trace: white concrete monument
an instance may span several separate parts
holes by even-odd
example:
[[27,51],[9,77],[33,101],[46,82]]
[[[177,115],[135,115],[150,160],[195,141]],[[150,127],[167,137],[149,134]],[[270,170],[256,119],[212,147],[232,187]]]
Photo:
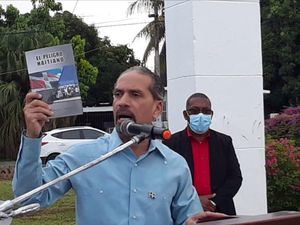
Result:
[[217,1],[203,0],[183,1],[165,0],[166,37],[167,49],[168,113],[169,127],[173,133],[182,129],[187,125],[182,115],[187,97],[193,93],[200,92],[207,94],[211,100],[214,113],[212,128],[232,136],[244,179],[240,190],[234,199],[236,207],[237,214],[244,215],[262,214],[267,212],[265,164],[265,150],[263,100],[262,60],[260,22],[260,9],[258,0],[221,0]]

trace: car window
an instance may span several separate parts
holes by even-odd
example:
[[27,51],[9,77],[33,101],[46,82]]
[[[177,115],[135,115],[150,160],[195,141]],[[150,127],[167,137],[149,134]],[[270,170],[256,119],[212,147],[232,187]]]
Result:
[[65,131],[54,134],[51,135],[55,137],[57,138],[64,139],[81,139],[80,134],[80,130],[71,130],[69,131]]
[[104,134],[100,132],[95,130],[85,129],[83,131],[84,139],[97,139],[99,137],[103,136]]

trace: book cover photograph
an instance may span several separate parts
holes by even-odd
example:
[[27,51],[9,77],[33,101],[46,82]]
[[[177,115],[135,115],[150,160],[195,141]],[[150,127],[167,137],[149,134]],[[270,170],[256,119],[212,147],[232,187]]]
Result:
[[32,91],[40,93],[43,97],[42,100],[50,104],[53,110],[54,114],[53,118],[63,117],[67,116],[78,115],[83,113],[81,96],[80,95],[79,85],[73,52],[72,45],[70,44],[64,44],[66,45],[61,45],[38,49],[26,52],[25,53],[29,77],[30,86]]

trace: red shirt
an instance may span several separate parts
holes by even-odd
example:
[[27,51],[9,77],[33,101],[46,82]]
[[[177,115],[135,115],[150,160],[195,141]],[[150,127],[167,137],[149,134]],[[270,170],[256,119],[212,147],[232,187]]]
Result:
[[209,136],[207,137],[202,141],[201,142],[197,140],[192,136],[191,132],[187,128],[187,134],[191,141],[193,154],[194,168],[194,185],[197,191],[198,195],[205,195],[212,194],[211,187],[210,165],[209,143],[208,140]]

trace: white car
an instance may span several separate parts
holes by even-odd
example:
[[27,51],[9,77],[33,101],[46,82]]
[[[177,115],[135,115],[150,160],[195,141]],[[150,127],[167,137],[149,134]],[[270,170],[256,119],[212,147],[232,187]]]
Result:
[[102,136],[105,135],[109,135],[109,134],[101,130],[92,127],[86,126],[76,126],[74,127],[60,128],[49,131],[44,133],[42,140],[42,144],[40,156],[44,165],[50,160],[54,159],[56,156],[65,151],[74,144],[87,142]]

